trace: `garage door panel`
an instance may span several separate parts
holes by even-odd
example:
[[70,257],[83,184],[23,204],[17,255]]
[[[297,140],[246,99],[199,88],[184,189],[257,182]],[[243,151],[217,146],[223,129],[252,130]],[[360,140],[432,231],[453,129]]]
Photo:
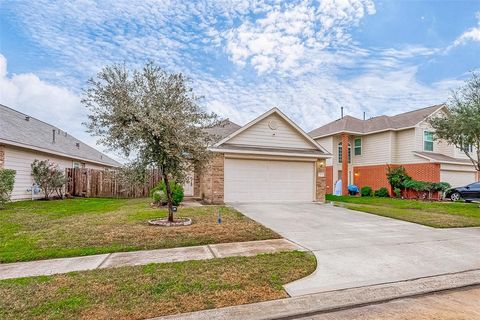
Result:
[[232,202],[271,201],[312,201],[314,198],[313,188],[314,184],[314,166],[313,162],[278,161],[268,160],[225,159],[225,202]]
[[475,172],[460,171],[448,170],[441,170],[441,175],[440,179],[442,182],[446,182],[450,183],[452,187],[458,187],[467,185],[476,181],[476,176]]

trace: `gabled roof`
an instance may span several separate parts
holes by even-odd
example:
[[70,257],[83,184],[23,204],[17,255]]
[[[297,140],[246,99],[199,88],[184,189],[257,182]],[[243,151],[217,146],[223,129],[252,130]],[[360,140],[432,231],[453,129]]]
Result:
[[443,154],[431,152],[424,152],[416,151],[413,153],[432,162],[448,163],[459,164],[471,165],[473,166],[472,162],[468,159],[464,159],[451,157]]
[[[310,143],[312,146],[318,150],[316,153],[318,155],[329,155],[329,152],[320,145],[314,140],[304,131],[290,119],[282,112],[278,108],[274,107],[250,122],[227,135],[222,139],[215,144],[212,149],[216,149],[218,150],[223,149],[227,149],[221,146],[233,138],[264,119],[273,114],[277,114],[279,116],[295,129],[298,133],[304,137],[306,141]],[[256,151],[255,149],[251,151]]]
[[227,118],[227,119],[221,121],[220,123],[213,127],[204,129],[205,132],[213,136],[214,136],[217,141],[217,142],[223,139],[234,132],[241,128],[241,126],[231,121]]
[[340,119],[336,120],[309,132],[310,137],[317,138],[337,134],[342,132],[356,134],[360,135],[365,134],[389,130],[399,130],[415,126],[436,112],[445,107],[445,105],[436,105],[399,114],[392,116],[387,116],[383,115],[365,120],[363,120],[347,115]]
[[[8,144],[71,158],[104,165],[117,167],[122,165],[121,164],[56,127],[37,119],[0,104],[0,144]],[[53,132],[55,129],[55,142],[53,142]]]

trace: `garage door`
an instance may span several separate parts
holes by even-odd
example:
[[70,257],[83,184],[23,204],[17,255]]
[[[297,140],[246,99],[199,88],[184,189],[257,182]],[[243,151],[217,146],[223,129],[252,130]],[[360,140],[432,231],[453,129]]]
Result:
[[466,185],[472,183],[476,181],[476,176],[475,172],[458,171],[442,170],[441,171],[441,175],[440,179],[442,182],[446,182],[450,183],[452,187],[457,187]]
[[314,162],[308,162],[281,161],[261,160],[231,159],[225,159],[224,186],[225,195],[224,196],[225,202],[248,202],[271,201],[314,201]]

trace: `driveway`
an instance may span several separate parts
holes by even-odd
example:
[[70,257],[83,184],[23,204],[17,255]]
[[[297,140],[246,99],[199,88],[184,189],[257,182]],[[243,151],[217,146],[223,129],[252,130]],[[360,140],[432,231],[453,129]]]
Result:
[[402,221],[337,207],[327,204],[301,203],[277,203],[273,204],[257,203],[237,203],[231,205],[249,217],[270,228],[290,240],[313,252],[317,259],[317,270],[310,276],[286,285],[285,289],[292,296],[413,279],[480,268],[480,228],[452,229],[437,229]]

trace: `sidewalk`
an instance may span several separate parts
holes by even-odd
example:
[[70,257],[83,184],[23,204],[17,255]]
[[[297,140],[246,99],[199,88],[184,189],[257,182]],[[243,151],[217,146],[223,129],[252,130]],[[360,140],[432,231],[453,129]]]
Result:
[[269,240],[243,242],[227,243],[188,247],[165,249],[113,253],[79,257],[54,259],[26,262],[0,264],[0,279],[6,279],[55,274],[106,268],[110,268],[126,266],[143,265],[151,263],[162,263],[183,261],[190,260],[200,260],[238,256],[251,256],[263,253],[271,253],[283,251],[299,250],[306,251],[303,248],[285,239],[273,239]]

